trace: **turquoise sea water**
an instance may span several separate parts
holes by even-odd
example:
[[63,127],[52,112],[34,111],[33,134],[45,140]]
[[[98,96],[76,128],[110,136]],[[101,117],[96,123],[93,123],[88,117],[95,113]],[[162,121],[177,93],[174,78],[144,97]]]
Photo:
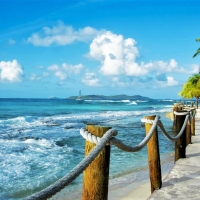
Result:
[[[170,111],[176,100],[160,100],[138,101],[131,101],[127,100],[117,101],[90,100],[80,101],[64,99],[0,99],[0,194],[0,199],[22,199],[48,186],[66,174],[82,160],[84,156],[84,141],[79,132],[80,128],[84,127],[88,123],[92,123],[103,126],[111,126],[119,131],[117,138],[123,140],[126,144],[134,146],[138,144],[145,136],[145,131],[144,126],[141,120],[144,116],[151,115],[160,115],[163,123],[168,132],[172,132],[172,122],[163,115]],[[130,153],[124,152],[112,146],[111,150],[110,173],[110,179],[129,173],[139,168],[147,166],[147,151],[144,147],[141,151],[134,153]],[[166,155],[173,151],[174,147],[173,143],[169,142],[159,131],[160,149],[161,155]],[[82,178],[81,175],[68,187],[70,191],[76,192],[77,187],[81,186]]]

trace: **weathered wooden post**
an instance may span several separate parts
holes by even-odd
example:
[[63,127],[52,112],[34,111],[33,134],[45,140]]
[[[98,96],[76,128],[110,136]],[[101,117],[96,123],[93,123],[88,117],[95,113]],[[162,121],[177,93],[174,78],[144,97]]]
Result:
[[[151,187],[151,193],[156,189],[160,189],[162,185],[162,176],[161,171],[160,160],[159,145],[157,127],[147,145],[148,153],[148,160],[150,177]],[[146,123],[145,124],[146,135],[148,134],[150,129],[151,129],[152,124]],[[156,116],[145,116],[146,119],[150,120],[154,120]]]
[[[182,135],[175,143],[175,162],[180,158],[186,158],[186,128],[185,128]],[[176,129],[177,133],[180,132],[181,129],[184,123],[184,122],[186,115],[176,115]],[[186,111],[177,111],[179,113],[184,112]]]
[[191,140],[191,119],[189,115],[189,121],[187,122],[186,129],[186,147],[187,145],[192,143]]
[[191,133],[194,137],[195,133],[195,115],[196,109],[192,109],[191,112],[192,112],[191,125]]
[[[100,153],[95,159],[86,169],[83,174],[83,185],[82,200],[107,200],[108,196],[108,191],[109,173],[110,153],[110,146],[105,146]],[[106,133],[106,131],[110,129],[110,127],[103,127],[92,125],[87,125],[86,128],[90,133],[96,136],[101,137]],[[95,146],[96,145],[88,141],[86,141],[85,146],[85,156],[87,156],[92,150]]]
[[178,107],[178,103],[174,103],[173,110],[172,108],[173,116],[173,120],[174,118],[173,125],[173,129],[176,131],[177,128],[175,127],[177,127],[176,124],[177,123],[175,113],[174,115],[174,111],[177,111],[181,109]]

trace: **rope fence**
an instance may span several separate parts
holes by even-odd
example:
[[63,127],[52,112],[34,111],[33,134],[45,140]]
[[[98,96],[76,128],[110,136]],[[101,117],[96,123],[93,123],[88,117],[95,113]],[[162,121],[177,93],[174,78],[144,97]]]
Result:
[[[193,108],[179,110],[177,108],[173,108],[175,132],[177,130],[177,135],[172,137],[165,129],[163,124],[160,119],[160,116],[147,116],[140,120],[145,124],[146,136],[138,145],[132,146],[128,146],[121,140],[116,138],[118,131],[109,127],[100,127],[93,125],[88,125],[84,128],[80,129],[80,133],[86,141],[85,152],[86,157],[74,168],[66,175],[48,187],[37,193],[25,198],[25,200],[44,200],[51,197],[68,185],[82,173],[84,172],[83,189],[82,200],[94,200],[107,199],[108,189],[109,170],[110,148],[113,145],[126,152],[137,152],[147,145],[151,185],[151,192],[162,187],[162,179],[160,163],[160,159],[157,128],[158,126],[167,139],[175,143],[175,163],[180,158],[185,158],[185,150],[187,145],[191,143],[191,135],[194,135],[194,123],[196,110]],[[94,175],[97,179],[94,180]],[[98,179],[97,174],[100,176]]]

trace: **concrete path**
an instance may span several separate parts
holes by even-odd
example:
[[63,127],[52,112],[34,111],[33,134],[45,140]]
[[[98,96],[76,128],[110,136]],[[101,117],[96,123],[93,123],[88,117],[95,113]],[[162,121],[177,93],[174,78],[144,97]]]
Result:
[[170,200],[174,199],[179,200],[200,200],[200,110],[197,110],[197,113],[195,119],[195,136],[192,136],[192,144],[189,144],[186,149],[186,158],[184,159],[180,159],[177,161],[172,169],[166,177],[163,182],[163,187],[159,190],[155,190],[152,195],[147,199],[150,200]]

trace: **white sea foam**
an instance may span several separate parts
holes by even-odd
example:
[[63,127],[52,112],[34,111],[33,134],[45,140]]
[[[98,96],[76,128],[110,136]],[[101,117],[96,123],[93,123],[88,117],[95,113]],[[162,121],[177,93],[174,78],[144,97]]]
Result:
[[137,105],[138,104],[134,101],[133,101],[129,104],[133,105]]
[[144,100],[136,100],[136,102],[148,102],[150,101]]
[[118,103],[121,102],[122,103],[126,103],[131,101],[129,100],[84,100],[87,102],[93,102],[106,103],[116,103],[114,102]]
[[130,102],[130,100],[121,100],[121,102],[125,102],[126,104],[126,102]]
[[6,126],[4,125],[12,127],[14,128],[15,127],[21,128],[19,127],[25,128],[39,126],[43,126],[43,125],[42,121],[35,119],[31,118],[33,117],[28,117],[28,116],[26,117],[18,117],[4,120],[0,120],[0,124],[4,124],[2,125]]
[[24,141],[24,143],[29,144],[35,144],[40,146],[51,147],[52,145],[52,143],[45,139],[41,139],[37,140],[33,139],[28,139]]
[[171,102],[175,101],[171,99],[167,99],[165,100],[160,100],[164,102],[166,101],[167,102]]

